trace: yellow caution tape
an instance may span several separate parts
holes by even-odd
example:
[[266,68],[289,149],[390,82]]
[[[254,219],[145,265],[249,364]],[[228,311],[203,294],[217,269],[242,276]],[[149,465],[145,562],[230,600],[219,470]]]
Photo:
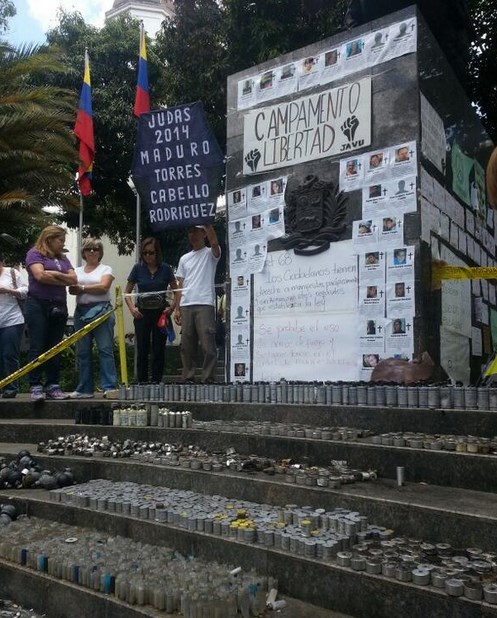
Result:
[[458,266],[454,266],[438,264],[436,262],[432,264],[432,276],[434,280],[461,279],[497,279],[497,267],[480,267]]
[[4,388],[8,384],[22,377],[63,351],[79,340],[106,321],[115,311],[117,312],[118,330],[122,383],[127,385],[127,367],[125,349],[124,329],[122,325],[122,337],[119,331],[119,321],[123,322],[122,311],[122,295],[119,286],[116,290],[116,306],[101,316],[97,318],[60,342],[50,349],[12,374],[0,381],[0,389]]

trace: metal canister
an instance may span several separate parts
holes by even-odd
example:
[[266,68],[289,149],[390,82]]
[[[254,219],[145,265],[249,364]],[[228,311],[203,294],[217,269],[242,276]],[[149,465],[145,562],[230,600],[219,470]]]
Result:
[[396,470],[397,486],[402,487],[405,483],[405,467],[401,466],[397,466]]
[[407,388],[407,404],[409,408],[418,408],[419,406],[419,394],[418,387],[416,386],[411,386]]
[[408,407],[407,400],[407,387],[403,386],[398,386],[397,389],[397,403],[398,407],[402,408],[406,408]]
[[489,410],[489,387],[477,387],[477,405],[479,410]]

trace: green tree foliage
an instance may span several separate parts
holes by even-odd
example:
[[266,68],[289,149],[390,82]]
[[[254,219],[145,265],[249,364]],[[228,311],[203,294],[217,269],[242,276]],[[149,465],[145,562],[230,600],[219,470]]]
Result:
[[16,9],[12,0],[0,0],[0,33],[5,33],[8,29],[8,19],[16,15]]
[[497,143],[497,12],[495,8],[495,4],[486,0],[469,0],[470,7],[475,35],[473,44],[471,48],[471,58],[468,72],[473,94],[474,101],[478,106],[484,123],[493,140]]
[[64,74],[65,69],[55,52],[35,46],[26,46],[15,49],[0,43],[0,149],[1,172],[0,177],[0,208],[3,231],[16,238],[24,238],[29,227],[43,225],[47,217],[42,208],[48,206],[59,206],[67,209],[78,204],[70,193],[73,182],[73,171],[77,158],[76,144],[68,125],[73,117],[75,98],[73,93],[60,87],[51,85],[37,85],[34,79],[41,74],[46,75]]

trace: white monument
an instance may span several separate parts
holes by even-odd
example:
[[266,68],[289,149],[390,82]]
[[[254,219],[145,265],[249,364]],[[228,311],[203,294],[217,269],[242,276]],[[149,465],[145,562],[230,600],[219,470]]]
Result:
[[136,19],[143,21],[145,30],[150,37],[154,38],[159,30],[163,21],[168,17],[172,17],[174,13],[174,9],[172,0],[114,0],[112,9],[106,12],[106,19],[110,20],[125,13],[129,13]]

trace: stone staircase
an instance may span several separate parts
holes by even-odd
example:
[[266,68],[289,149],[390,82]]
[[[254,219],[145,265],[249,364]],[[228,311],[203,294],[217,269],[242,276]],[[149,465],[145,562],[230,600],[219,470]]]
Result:
[[[217,472],[149,463],[134,459],[34,455],[42,465],[52,469],[71,466],[77,483],[99,478],[187,490],[282,507],[291,504],[329,511],[338,507],[356,511],[378,526],[394,530],[394,540],[420,539],[427,545],[450,544],[453,555],[465,555],[467,548],[481,548],[485,553],[497,553],[497,495],[497,455],[453,452],[423,447],[392,446],[390,440],[377,437],[388,432],[422,432],[426,434],[472,435],[493,438],[497,433],[497,413],[483,410],[441,410],[312,405],[176,402],[166,404],[173,410],[190,410],[197,421],[255,421],[271,425],[301,423],[316,427],[353,427],[371,430],[372,436],[355,440],[329,440],[272,435],[270,430],[254,435],[230,428],[197,428],[122,427],[73,424],[77,408],[109,406],[117,402],[96,401],[46,402],[40,408],[20,399],[0,402],[0,456],[11,457],[23,447],[35,451],[37,442],[77,433],[110,439],[195,444],[209,451],[234,448],[238,453],[303,460],[314,466],[327,466],[331,460],[347,460],[353,468],[377,470],[378,480],[348,484],[335,488],[285,482],[280,475],[224,471]],[[497,605],[448,594],[444,588],[404,581],[399,577],[365,572],[358,559],[352,566],[345,561],[311,558],[259,543],[250,543],[181,527],[50,500],[50,493],[38,490],[2,490],[0,501],[16,503],[20,510],[39,517],[87,527],[169,547],[207,559],[256,569],[278,579],[280,592],[322,609],[310,609],[305,605],[283,610],[281,616],[331,616],[333,610],[360,618],[400,616],[461,617],[497,617]],[[9,573],[10,595],[37,608],[32,592],[48,585],[46,576],[1,562],[0,576]],[[133,616],[132,608],[112,605],[106,596],[100,609],[79,614],[63,612],[53,598],[44,600],[52,616],[99,615]],[[78,600],[86,591],[53,581],[54,593],[88,608],[99,602],[97,593],[91,593],[91,600]],[[406,484],[399,487],[396,481],[397,466],[404,466]],[[358,553],[368,551],[360,543],[352,551]]]

